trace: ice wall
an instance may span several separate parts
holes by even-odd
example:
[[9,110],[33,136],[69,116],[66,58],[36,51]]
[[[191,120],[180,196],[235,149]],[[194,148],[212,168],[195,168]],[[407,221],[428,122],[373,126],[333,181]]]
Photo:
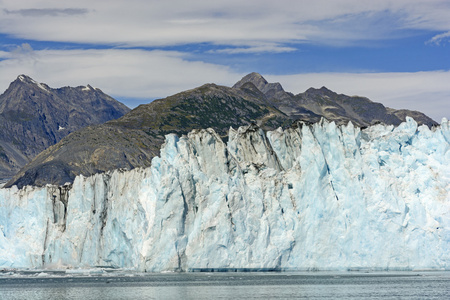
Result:
[[72,186],[38,188],[34,187],[0,189],[0,268],[48,268],[110,266],[150,271],[177,270],[183,271],[199,268],[266,268],[307,270],[386,269],[450,269],[450,129],[447,120],[431,130],[409,118],[398,127],[378,125],[361,130],[350,125],[340,127],[325,121],[308,126],[301,124],[296,128],[265,133],[255,126],[230,129],[228,145],[211,129],[194,131],[185,136],[168,135],[159,157],[155,157],[150,168],[100,174],[87,178],[78,176]]

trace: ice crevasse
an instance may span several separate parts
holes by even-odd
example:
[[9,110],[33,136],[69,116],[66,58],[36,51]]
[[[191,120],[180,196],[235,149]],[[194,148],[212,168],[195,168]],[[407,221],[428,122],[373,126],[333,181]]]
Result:
[[156,272],[169,270],[186,271],[202,268],[218,269],[235,268],[294,270],[327,270],[368,269],[385,270],[450,269],[450,123],[445,119],[436,128],[420,127],[412,118],[398,126],[375,125],[362,130],[352,125],[338,126],[325,120],[310,126],[299,122],[298,127],[265,132],[253,125],[230,130],[227,144],[211,129],[195,130],[185,136],[167,135],[159,157],[154,157],[150,169],[118,170],[89,177],[78,176],[72,185],[0,189],[0,268],[77,268],[107,266]]

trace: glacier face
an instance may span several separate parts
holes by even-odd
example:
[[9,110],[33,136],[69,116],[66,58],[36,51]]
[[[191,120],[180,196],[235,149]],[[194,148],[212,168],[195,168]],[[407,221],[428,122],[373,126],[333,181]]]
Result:
[[323,120],[319,123],[265,133],[255,126],[242,127],[237,130],[230,129],[227,145],[212,129],[194,131],[185,136],[168,135],[159,157],[155,157],[150,168],[100,174],[90,177],[77,177],[72,186],[55,186],[0,189],[0,268],[50,268],[108,266],[150,271],[185,270],[200,268],[268,268],[302,270],[343,270],[355,268],[382,269],[450,269],[450,123],[444,119],[441,125],[431,130],[409,118],[398,127],[378,125],[361,130],[350,124],[339,127]]

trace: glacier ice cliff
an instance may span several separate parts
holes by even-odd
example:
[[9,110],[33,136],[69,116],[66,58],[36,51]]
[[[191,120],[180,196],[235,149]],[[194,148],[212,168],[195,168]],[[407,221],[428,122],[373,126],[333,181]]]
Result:
[[186,136],[168,135],[159,157],[155,157],[150,168],[127,171],[119,170],[90,177],[78,176],[72,185],[0,189],[0,268],[51,268],[108,266],[150,271],[178,270],[183,271],[199,268],[263,268],[302,270],[393,269],[450,269],[450,124],[445,118],[440,126],[430,129],[409,118],[398,127],[377,125],[362,130],[351,125],[340,126],[324,121],[311,125],[300,124],[295,128],[265,132],[255,126],[242,127],[230,130],[227,144],[211,129],[193,131]]

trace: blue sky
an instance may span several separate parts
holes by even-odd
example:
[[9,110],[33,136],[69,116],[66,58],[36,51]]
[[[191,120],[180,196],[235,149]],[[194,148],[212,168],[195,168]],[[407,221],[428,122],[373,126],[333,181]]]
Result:
[[268,81],[281,83],[287,92],[300,93],[309,88],[325,86],[339,93],[364,96],[393,108],[404,108],[422,111],[438,121],[443,117],[450,118],[450,1],[446,0],[345,0],[213,1],[193,0],[189,1],[103,0],[65,0],[0,0],[0,91],[4,91],[19,74],[25,74],[52,87],[90,85],[97,87],[131,107],[210,82],[230,86],[246,74],[254,71],[262,74]]

